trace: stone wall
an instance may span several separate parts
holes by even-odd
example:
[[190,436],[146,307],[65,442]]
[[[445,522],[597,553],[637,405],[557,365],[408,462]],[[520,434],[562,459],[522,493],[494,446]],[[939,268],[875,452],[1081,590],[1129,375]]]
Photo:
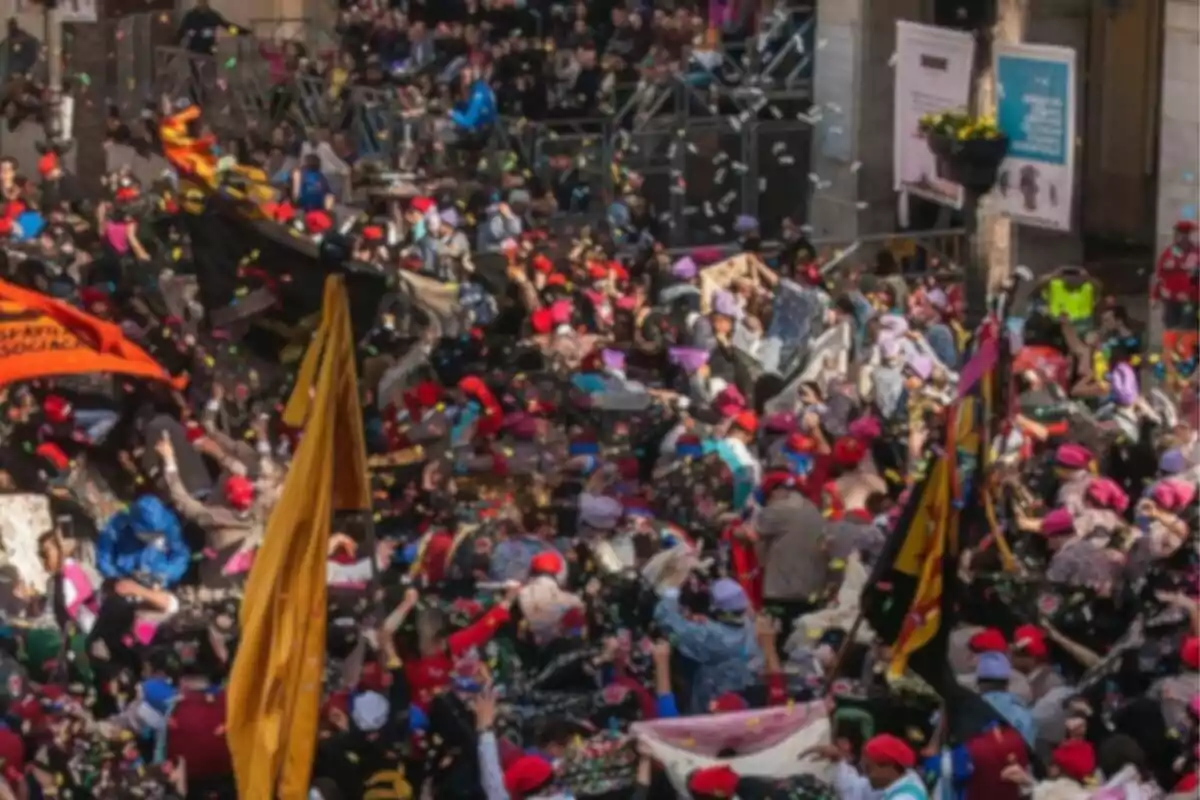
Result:
[[1197,222],[1200,199],[1200,54],[1200,0],[1166,0],[1162,65],[1162,96],[1159,141],[1159,184],[1156,231],[1160,250],[1170,242],[1173,224],[1183,217]]

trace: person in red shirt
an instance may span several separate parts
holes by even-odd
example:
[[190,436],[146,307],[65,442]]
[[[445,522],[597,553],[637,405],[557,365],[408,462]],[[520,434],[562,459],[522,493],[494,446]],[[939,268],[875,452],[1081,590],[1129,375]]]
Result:
[[1162,304],[1163,336],[1163,349],[1169,369],[1174,360],[1185,360],[1195,354],[1197,347],[1197,309],[1200,304],[1200,251],[1193,237],[1197,224],[1187,220],[1179,220],[1174,227],[1174,241],[1158,257],[1151,292],[1152,305]]
[[450,684],[455,662],[471,649],[485,646],[510,618],[510,609],[518,594],[521,586],[515,585],[508,589],[500,603],[494,606],[467,627],[446,636],[444,632],[445,621],[438,612],[427,609],[419,613],[417,625],[418,631],[418,654],[416,658],[407,660],[403,663],[404,675],[411,692],[413,704],[424,711],[437,693]]

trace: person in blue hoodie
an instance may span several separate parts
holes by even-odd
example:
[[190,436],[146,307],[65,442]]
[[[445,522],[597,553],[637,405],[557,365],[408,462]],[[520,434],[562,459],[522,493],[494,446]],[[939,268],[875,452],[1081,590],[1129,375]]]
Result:
[[190,553],[183,537],[179,518],[156,497],[145,494],[127,508],[113,516],[99,533],[96,545],[97,567],[116,593],[163,611],[175,611],[178,607],[178,600],[167,591],[181,580],[189,567]]
[[487,133],[496,121],[498,113],[495,95],[487,81],[470,68],[465,68],[461,75],[462,85],[467,88],[467,101],[450,111],[450,118],[457,128],[460,135],[474,137]]

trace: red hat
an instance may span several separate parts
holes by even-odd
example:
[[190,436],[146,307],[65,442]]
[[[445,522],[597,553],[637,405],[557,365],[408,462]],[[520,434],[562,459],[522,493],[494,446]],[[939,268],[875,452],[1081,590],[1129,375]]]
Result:
[[1200,670],[1200,637],[1190,636],[1183,640],[1180,651],[1180,658],[1183,664],[1191,670]]
[[137,199],[139,195],[138,189],[133,186],[126,186],[118,189],[115,193],[114,199],[118,202],[127,202]]
[[382,227],[374,225],[363,227],[361,234],[364,241],[373,242],[378,242],[383,240],[384,234]]
[[423,381],[412,389],[404,393],[403,398],[405,406],[411,419],[418,420],[422,417],[423,412],[436,406],[443,398],[442,386],[434,381]]
[[553,316],[550,310],[546,308],[539,308],[530,315],[531,326],[535,334],[548,334],[553,330],[554,326]]
[[68,457],[60,447],[54,443],[46,442],[38,446],[35,451],[36,455],[48,461],[60,472],[66,470],[69,465],[70,461]]
[[553,273],[548,276],[546,280],[546,287],[555,286],[566,286],[567,282],[566,276],[561,273]]
[[57,395],[49,395],[44,400],[42,406],[42,410],[45,417],[51,424],[59,424],[67,422],[71,418],[72,410],[71,405],[64,397]]
[[914,766],[916,759],[914,752],[902,739],[890,734],[881,734],[872,738],[865,743],[862,753],[865,758],[878,764],[893,764],[904,769],[910,769]]
[[325,211],[309,211],[304,216],[304,226],[306,231],[311,234],[316,235],[323,234],[332,228],[333,223],[331,217]]
[[607,279],[610,273],[607,265],[598,262],[594,262],[588,265],[588,277],[593,280],[602,280]]
[[698,770],[692,774],[688,781],[687,788],[691,794],[715,798],[733,798],[736,793],[739,780],[739,776],[728,765],[716,765]]
[[772,493],[778,489],[785,488],[796,489],[796,480],[793,474],[784,470],[773,470],[764,476],[761,486],[764,497],[769,497]]
[[16,785],[23,780],[23,776],[25,764],[25,750],[24,743],[20,735],[9,729],[3,727],[0,731],[0,773],[9,783]]
[[37,166],[38,172],[43,176],[45,176],[59,167],[59,160],[57,154],[52,151],[44,154],[38,159]]
[[616,261],[613,261],[608,263],[608,268],[611,273],[619,281],[628,281],[629,277],[629,273],[621,263]]
[[1100,477],[1090,481],[1086,493],[1088,498],[1099,506],[1113,511],[1119,514],[1123,513],[1128,506],[1128,497],[1116,482],[1108,478]]
[[786,439],[785,450],[792,453],[813,453],[817,448],[817,444],[814,439],[806,435],[799,433],[794,433]]
[[757,432],[758,424],[758,419],[755,413],[749,410],[745,410],[737,414],[733,419],[733,426],[746,432],[753,435]]
[[550,258],[543,254],[539,254],[533,257],[531,264],[535,271],[548,275],[554,271],[554,265]]
[[840,466],[849,468],[858,466],[866,456],[866,446],[860,439],[844,436],[835,441],[832,454],[834,462]]
[[1008,649],[1008,644],[1002,632],[996,628],[988,628],[973,635],[968,642],[969,649],[976,653],[996,652],[1007,653]]
[[551,550],[546,550],[535,555],[530,562],[530,575],[544,575],[557,576],[562,573],[565,567],[565,563],[562,557],[558,552]]
[[554,773],[552,765],[546,760],[540,757],[524,755],[512,763],[504,774],[505,789],[513,800],[523,800],[528,796],[541,789],[550,781]]
[[1049,654],[1044,634],[1037,626],[1026,624],[1017,627],[1014,632],[1013,649],[1021,651],[1035,658],[1044,658]]
[[412,199],[410,205],[412,209],[423,215],[430,211],[436,205],[432,198],[421,196]]
[[1096,757],[1094,749],[1090,743],[1082,740],[1069,740],[1058,746],[1052,753],[1052,763],[1058,767],[1065,775],[1081,783],[1090,778],[1096,770]]
[[1093,456],[1089,450],[1081,445],[1068,443],[1059,446],[1055,453],[1055,465],[1069,469],[1084,469],[1092,462]]
[[1197,229],[1197,224],[1191,220],[1179,220],[1175,223],[1174,228],[1175,232],[1180,233],[1185,233],[1189,234],[1193,232]]
[[251,507],[254,497],[254,485],[248,478],[238,475],[233,475],[226,479],[223,489],[225,498],[229,506],[239,511],[246,511]]
[[296,218],[296,208],[288,201],[280,202],[274,212],[273,217],[276,222],[283,223],[290,223]]

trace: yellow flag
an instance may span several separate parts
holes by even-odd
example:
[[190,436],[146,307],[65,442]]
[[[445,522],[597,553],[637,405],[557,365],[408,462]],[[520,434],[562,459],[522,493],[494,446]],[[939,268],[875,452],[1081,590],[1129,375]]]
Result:
[[284,415],[287,424],[303,427],[303,434],[249,577],[241,610],[241,640],[231,673],[227,713],[227,741],[232,755],[239,797],[288,800],[307,799],[316,744],[319,706],[322,697],[326,627],[326,556],[334,510],[367,510],[370,506],[364,437],[358,398],[350,317],[342,277],[333,275],[326,280],[321,325],[310,344]]

